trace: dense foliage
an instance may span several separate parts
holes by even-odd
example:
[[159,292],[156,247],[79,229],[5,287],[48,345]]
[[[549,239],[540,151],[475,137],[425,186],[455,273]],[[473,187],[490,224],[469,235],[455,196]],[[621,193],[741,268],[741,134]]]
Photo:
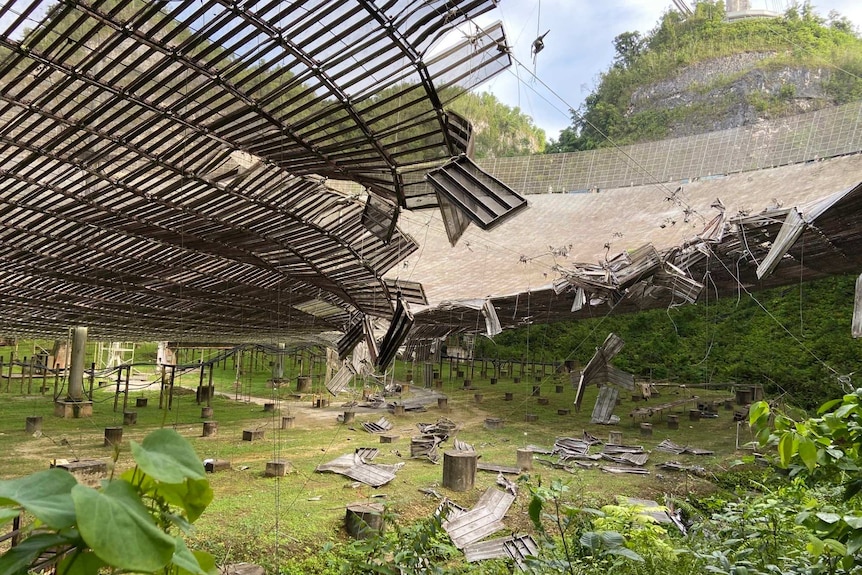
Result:
[[480,357],[536,361],[574,360],[583,366],[610,331],[617,333],[627,344],[613,364],[645,380],[662,380],[683,383],[716,382],[760,383],[772,394],[785,394],[790,403],[811,408],[842,392],[838,378],[854,372],[862,359],[862,347],[849,335],[854,295],[854,277],[840,276],[797,285],[755,293],[756,301],[744,293],[738,298],[711,299],[707,293],[697,305],[647,311],[632,315],[613,315],[608,307],[595,308],[596,318],[591,320],[530,326],[502,333],[492,340],[480,339],[475,353]]
[[[780,19],[753,19],[725,22],[723,1],[709,0],[698,2],[693,15],[685,19],[678,11],[667,11],[650,33],[626,32],[615,38],[616,61],[601,76],[597,87],[577,112],[572,111],[573,121],[546,149],[550,152],[586,150],[604,146],[662,139],[673,122],[703,123],[703,116],[716,116],[738,101],[739,96],[729,92],[725,107],[716,102],[631,112],[632,96],[636,90],[672,77],[685,68],[701,62],[733,54],[762,53],[769,56],[758,62],[757,66],[766,69],[786,66],[818,68],[824,67],[830,72],[824,87],[828,98],[818,105],[840,104],[862,98],[862,42],[847,19],[832,11],[826,19],[816,14],[809,4],[792,8]],[[785,113],[796,113],[786,104],[794,95],[790,87],[773,96],[754,92],[744,95],[761,116],[779,116]],[[713,74],[712,85],[699,87],[706,90],[729,84],[738,78],[733,75]]]
[[79,484],[70,472],[57,468],[45,470],[23,478],[0,481],[0,527],[10,522],[23,510],[32,521],[23,527],[25,540],[0,556],[0,575],[23,575],[47,551],[51,550],[62,554],[56,571],[65,575],[89,575],[100,572],[162,573],[166,575],[210,575],[216,571],[214,558],[208,553],[189,550],[183,538],[214,497],[202,465],[190,443],[172,429],[160,429],[147,436],[141,444],[129,443],[137,466],[118,477],[109,479],[98,489]]
[[452,102],[450,108],[470,120],[473,125],[475,141],[475,158],[487,158],[530,155],[543,152],[545,145],[545,134],[543,130],[535,126],[531,117],[526,115],[518,108],[508,106],[502,103],[492,94],[486,92],[478,94],[467,93]]

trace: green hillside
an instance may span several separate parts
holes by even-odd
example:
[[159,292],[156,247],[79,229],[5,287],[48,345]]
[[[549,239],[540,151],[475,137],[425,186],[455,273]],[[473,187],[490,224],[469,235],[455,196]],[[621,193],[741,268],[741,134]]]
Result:
[[726,23],[722,1],[698,2],[694,14],[686,18],[679,12],[669,10],[649,33],[625,32],[615,39],[616,60],[601,76],[597,87],[577,112],[573,112],[573,122],[546,150],[552,152],[585,150],[616,144],[629,144],[728,128],[862,99],[862,42],[847,19],[834,12],[824,19],[808,4],[790,9],[783,17],[748,19]]

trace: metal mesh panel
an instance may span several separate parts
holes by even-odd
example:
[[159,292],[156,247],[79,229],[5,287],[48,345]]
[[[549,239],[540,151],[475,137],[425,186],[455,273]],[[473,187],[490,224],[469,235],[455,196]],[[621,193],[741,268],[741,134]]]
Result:
[[522,194],[555,193],[584,193],[604,188],[615,188],[714,176],[804,162],[859,152],[862,148],[862,101],[751,126],[668,140],[575,153],[489,159],[476,162],[486,171]]

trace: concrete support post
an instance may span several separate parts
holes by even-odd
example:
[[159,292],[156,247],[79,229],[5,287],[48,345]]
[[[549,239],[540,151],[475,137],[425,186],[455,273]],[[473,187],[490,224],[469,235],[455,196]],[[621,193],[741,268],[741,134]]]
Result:
[[84,396],[83,378],[85,355],[86,355],[87,333],[88,328],[84,326],[77,326],[73,329],[71,363],[70,364],[68,384],[69,399],[73,401],[84,401]]

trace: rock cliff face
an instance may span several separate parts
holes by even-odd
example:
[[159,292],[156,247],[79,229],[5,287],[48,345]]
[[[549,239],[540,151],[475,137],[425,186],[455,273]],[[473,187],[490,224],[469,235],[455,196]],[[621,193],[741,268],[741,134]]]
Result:
[[824,67],[815,69],[782,65],[767,62],[775,53],[760,52],[736,54],[699,63],[685,69],[674,77],[638,89],[632,94],[630,107],[626,113],[631,116],[650,111],[671,111],[669,126],[670,135],[676,137],[755,124],[762,120],[816,110],[833,104],[824,87],[829,78],[830,71]]

